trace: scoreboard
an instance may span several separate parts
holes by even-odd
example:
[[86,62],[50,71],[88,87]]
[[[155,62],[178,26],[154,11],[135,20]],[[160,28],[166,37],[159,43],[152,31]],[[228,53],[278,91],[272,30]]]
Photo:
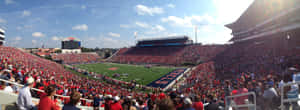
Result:
[[81,45],[80,41],[77,41],[71,40],[69,41],[62,41],[62,49],[80,49]]

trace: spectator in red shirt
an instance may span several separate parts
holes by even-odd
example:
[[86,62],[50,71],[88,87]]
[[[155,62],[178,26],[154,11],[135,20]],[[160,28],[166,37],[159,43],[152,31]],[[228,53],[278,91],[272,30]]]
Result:
[[196,110],[203,110],[203,104],[200,99],[200,96],[196,96],[195,98],[195,102],[193,104],[193,108]]
[[[245,100],[248,99],[248,96],[242,96],[234,98],[237,99],[235,101],[237,102],[234,102],[238,105],[240,105],[245,104]],[[237,94],[243,94],[248,92],[248,90],[249,89],[245,88],[244,83],[243,85],[241,82],[240,87],[237,91]]]
[[52,99],[53,95],[54,96],[56,92],[55,86],[53,85],[49,86],[45,89],[45,91],[47,95],[42,97],[40,100],[38,107],[39,110],[60,110],[60,108]]
[[117,96],[114,97],[114,101],[110,106],[110,110],[123,110],[123,109],[119,101],[121,99]]

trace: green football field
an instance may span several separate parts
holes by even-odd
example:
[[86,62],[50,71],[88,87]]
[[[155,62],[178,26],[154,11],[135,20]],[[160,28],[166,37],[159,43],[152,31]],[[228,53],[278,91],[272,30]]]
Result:
[[175,69],[174,67],[157,67],[145,68],[144,66],[132,65],[122,64],[104,63],[99,63],[97,64],[89,64],[75,65],[75,67],[76,67],[100,74],[103,74],[110,77],[114,77],[112,76],[117,73],[118,74],[121,76],[114,79],[116,79],[129,82],[135,79],[136,80],[138,84],[146,85]]

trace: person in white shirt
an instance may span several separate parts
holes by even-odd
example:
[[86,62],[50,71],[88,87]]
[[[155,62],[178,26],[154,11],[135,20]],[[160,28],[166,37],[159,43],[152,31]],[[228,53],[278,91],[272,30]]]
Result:
[[267,85],[266,83],[266,88],[268,88],[264,90],[263,96],[265,105],[267,108],[264,108],[269,110],[271,110],[277,107],[275,106],[274,101],[277,97],[278,99],[278,94],[273,86],[273,85],[272,83],[268,83]]
[[13,93],[14,91],[12,88],[11,84],[8,84],[4,89],[3,91]]
[[30,92],[30,88],[32,88],[33,87],[34,79],[31,77],[27,79],[27,83],[24,87],[20,89],[17,101],[16,104],[17,102],[17,106],[19,110],[29,110],[36,109],[35,105],[32,100],[32,97]]

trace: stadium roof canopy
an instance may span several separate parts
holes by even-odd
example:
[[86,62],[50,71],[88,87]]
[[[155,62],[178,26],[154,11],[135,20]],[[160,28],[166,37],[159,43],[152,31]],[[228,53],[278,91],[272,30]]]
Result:
[[81,41],[77,38],[72,37],[68,37],[63,40],[64,41],[73,41],[71,40],[76,41]]
[[184,39],[185,38],[189,40],[191,39],[187,36],[168,36],[170,37],[166,37],[154,38],[149,38],[139,39],[136,41],[155,41],[166,40],[179,39]]
[[230,24],[224,25],[227,27],[231,29],[232,31],[233,36],[236,37],[235,35],[246,33],[248,33],[258,28],[263,26],[268,23],[273,22],[277,19],[285,16],[289,13],[298,9],[299,9],[300,0],[255,0],[241,16],[234,22]]

